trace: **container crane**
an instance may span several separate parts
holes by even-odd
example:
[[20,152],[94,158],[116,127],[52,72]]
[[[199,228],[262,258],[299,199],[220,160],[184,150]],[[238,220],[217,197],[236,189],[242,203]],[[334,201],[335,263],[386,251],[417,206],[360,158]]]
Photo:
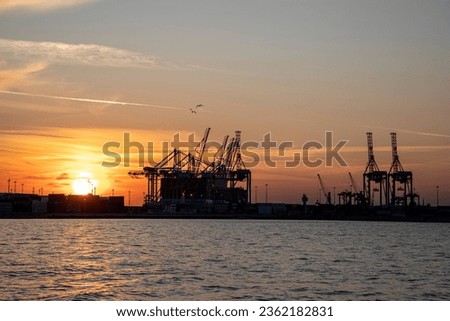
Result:
[[[386,204],[388,199],[387,180],[388,175],[386,171],[380,171],[378,166],[375,160],[373,149],[373,138],[371,132],[367,132],[368,162],[365,171],[363,175],[363,193],[364,201],[370,206],[374,206],[374,198],[373,196],[375,191],[378,190],[379,194],[379,205],[381,206]],[[372,183],[378,184],[378,187],[372,185]]]
[[[389,178],[388,184],[389,186],[390,205],[404,205],[404,206],[408,204],[408,198],[410,199],[410,203],[413,203],[415,197],[413,189],[413,175],[411,171],[405,171],[399,159],[397,148],[397,143],[396,132],[390,133],[391,137],[392,157],[392,163],[388,174]],[[397,191],[400,191],[401,196],[397,196]]]
[[194,167],[193,171],[195,174],[199,174],[200,167],[203,161],[203,157],[206,145],[209,135],[211,128],[207,128],[204,133],[204,135],[201,141],[195,150],[196,154],[194,160]]
[[236,131],[236,136],[228,143],[229,136],[225,136],[223,144],[215,154],[213,162],[208,162],[203,159],[210,130],[207,128],[201,141],[196,147],[193,153],[186,152],[176,149],[154,166],[130,171],[129,175],[133,178],[148,178],[148,190],[145,200],[145,204],[148,209],[159,208],[168,204],[184,204],[185,201],[189,203],[193,202],[199,204],[206,201],[219,200],[232,203],[245,204],[251,201],[251,171],[246,169],[241,157],[240,146],[240,131]]
[[229,137],[229,135],[226,135],[223,140],[221,147],[219,148],[214,156],[214,161],[213,166],[214,166],[216,171],[221,168],[222,164],[223,166],[224,157],[228,141]]
[[351,187],[352,187],[350,192],[353,194],[351,195],[354,200],[353,204],[359,204],[361,203],[363,199],[363,195],[352,175],[351,172],[348,172],[351,183]]

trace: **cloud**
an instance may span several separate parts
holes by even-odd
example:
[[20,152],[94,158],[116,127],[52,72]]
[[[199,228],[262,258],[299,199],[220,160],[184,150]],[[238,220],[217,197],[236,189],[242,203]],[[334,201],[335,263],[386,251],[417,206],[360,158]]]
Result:
[[11,69],[0,70],[0,89],[8,88],[18,83],[22,83],[30,78],[34,74],[47,68],[47,63],[43,62],[38,62],[30,64],[25,66]]
[[172,106],[163,105],[147,104],[140,103],[119,101],[111,100],[103,100],[88,98],[71,97],[36,94],[21,92],[12,91],[0,90],[0,94],[14,95],[21,96],[37,98],[44,98],[60,100],[69,101],[80,102],[84,103],[101,104],[113,105],[128,106],[149,107],[154,108],[176,110],[187,110],[187,108]]
[[436,133],[419,131],[404,129],[398,128],[394,128],[378,126],[370,126],[364,125],[366,126],[359,126],[361,127],[369,129],[373,128],[376,129],[390,130],[395,132],[399,132],[403,133],[416,135],[433,137],[437,137],[450,138],[450,134]]
[[70,179],[70,175],[68,173],[65,172],[61,173],[57,178],[56,176],[56,180],[68,180]]
[[152,69],[169,68],[173,68],[173,64],[159,62],[154,56],[134,52],[122,49],[94,44],[73,44],[57,42],[42,42],[0,39],[0,54],[8,54],[17,59],[23,59],[37,61],[44,61],[50,63],[100,66],[123,67],[140,67]]
[[439,137],[450,138],[450,135],[447,134],[435,133],[428,132],[416,131],[401,129],[394,129],[394,131],[402,132],[404,133],[417,135],[435,137]]
[[43,176],[35,175],[31,175],[23,177],[26,179],[39,180],[49,180],[54,178],[51,176],[45,176],[41,175]]
[[97,0],[0,0],[0,11],[15,9],[40,10],[51,10],[68,7],[80,5],[96,1]]
[[72,136],[56,135],[55,134],[47,133],[43,132],[43,133],[37,131],[27,130],[4,130],[0,129],[0,135],[5,136],[16,136],[14,137],[21,136],[31,136],[38,137],[51,138],[55,138],[60,139],[58,138],[69,139],[73,139],[76,137]]

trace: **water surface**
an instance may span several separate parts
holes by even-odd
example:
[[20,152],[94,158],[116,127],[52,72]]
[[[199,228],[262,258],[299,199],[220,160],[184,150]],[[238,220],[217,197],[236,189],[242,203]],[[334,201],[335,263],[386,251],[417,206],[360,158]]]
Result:
[[204,220],[64,220],[0,220],[0,300],[450,300],[450,224],[389,222],[296,221]]

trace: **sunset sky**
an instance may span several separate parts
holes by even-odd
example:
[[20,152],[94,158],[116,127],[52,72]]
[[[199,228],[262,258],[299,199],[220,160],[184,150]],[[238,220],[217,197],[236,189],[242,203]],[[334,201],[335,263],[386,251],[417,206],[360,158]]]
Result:
[[[142,143],[168,141],[178,132],[184,137],[193,131],[200,140],[206,127],[211,127],[211,139],[221,142],[224,135],[241,129],[243,141],[261,141],[268,131],[277,142],[293,141],[297,152],[307,141],[316,140],[324,145],[325,131],[333,131],[335,141],[349,140],[341,154],[350,166],[283,168],[281,161],[276,169],[261,165],[253,169],[253,186],[269,185],[269,202],[300,202],[302,193],[308,194],[311,203],[316,200],[318,191],[317,172],[330,190],[340,191],[349,188],[348,171],[362,184],[362,173],[367,162],[366,131],[374,133],[375,157],[380,167],[388,170],[391,162],[390,131],[397,131],[400,159],[404,168],[414,172],[416,192],[432,205],[436,205],[436,186],[439,185],[440,203],[450,205],[450,2],[446,0],[397,0],[393,1],[329,0],[248,0],[240,1],[192,0],[140,0],[128,1],[110,0],[58,1],[30,0],[10,1],[0,1],[0,150],[2,162],[0,166],[0,192],[6,192],[8,178],[16,182],[17,191],[29,192],[43,188],[44,193],[73,193],[73,182],[89,172],[98,183],[97,193],[104,195],[126,195],[131,191],[133,205],[142,204],[145,181],[130,178],[126,172],[139,166],[104,168],[101,162],[111,160],[101,152],[103,144],[109,141],[123,142],[123,133],[130,133],[132,140]],[[195,114],[188,109],[202,103],[206,107]]]

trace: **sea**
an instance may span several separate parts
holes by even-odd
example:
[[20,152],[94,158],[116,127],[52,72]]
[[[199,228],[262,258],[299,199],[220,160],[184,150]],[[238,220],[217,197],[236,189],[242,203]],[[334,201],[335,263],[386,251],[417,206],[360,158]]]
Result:
[[450,300],[450,224],[393,222],[239,220],[127,219],[27,219],[16,220],[2,219],[0,223],[0,300],[143,300],[147,301],[172,300],[419,300]]

